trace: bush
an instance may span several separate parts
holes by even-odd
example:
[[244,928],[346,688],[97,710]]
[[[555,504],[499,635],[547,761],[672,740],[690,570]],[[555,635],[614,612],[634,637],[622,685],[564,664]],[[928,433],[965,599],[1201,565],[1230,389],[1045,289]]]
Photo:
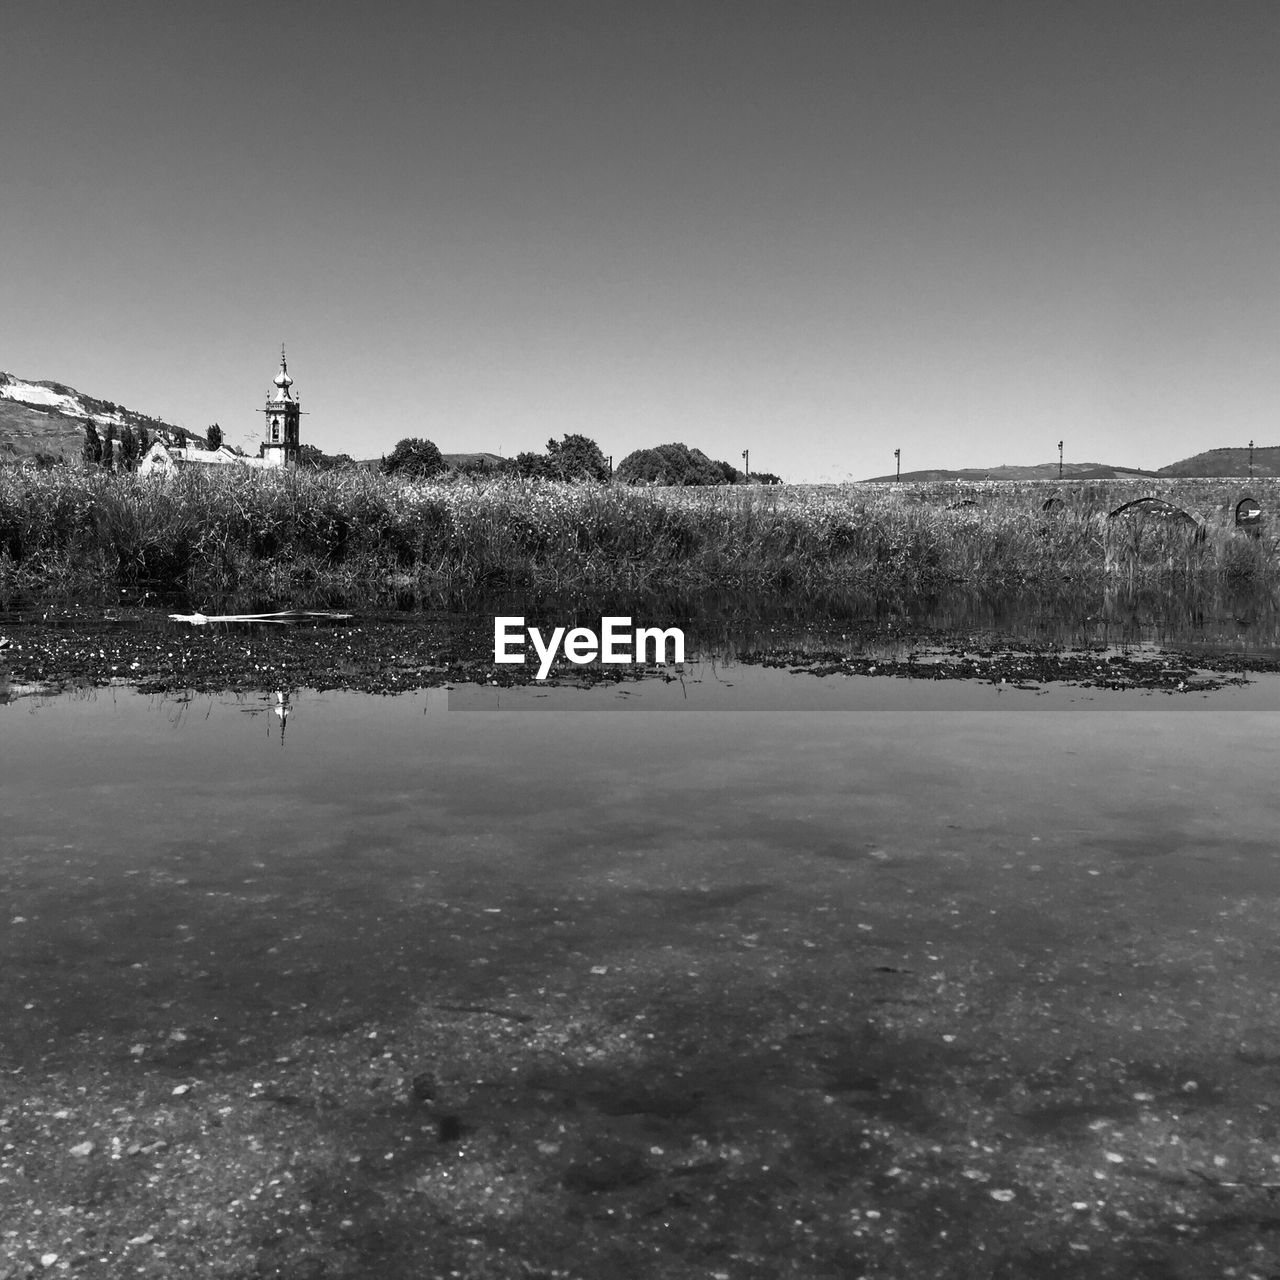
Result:
[[424,479],[437,475],[446,470],[447,466],[439,449],[433,442],[422,438],[404,438],[397,443],[391,455],[383,459],[380,470],[387,475],[396,475],[408,479]]
[[595,481],[603,483],[609,480],[609,465],[598,445],[586,436],[579,434],[566,434],[558,443],[554,438],[548,441],[546,455],[525,451],[516,456],[514,470],[521,477],[567,481]]
[[635,451],[622,460],[617,469],[617,477],[625,483],[633,484],[645,482],[677,486],[700,486],[733,484],[742,478],[741,474],[727,462],[713,460],[696,448],[692,449],[682,443],[674,443]]

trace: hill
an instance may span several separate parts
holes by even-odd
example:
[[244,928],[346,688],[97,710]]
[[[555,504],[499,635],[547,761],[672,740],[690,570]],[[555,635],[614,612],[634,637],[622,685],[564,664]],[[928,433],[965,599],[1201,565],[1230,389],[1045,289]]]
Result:
[[[496,471],[500,470],[509,464],[510,460],[500,455],[489,452],[480,451],[464,453],[441,453],[443,459],[451,471],[467,468],[479,470],[487,467]],[[357,460],[351,465],[370,471],[380,471],[383,457]]]
[[[900,477],[889,475],[874,477],[868,482],[923,482],[1003,480],[1057,480],[1060,474],[1058,462],[1023,466],[1003,466],[954,470],[936,469],[903,473]],[[1162,473],[1096,463],[1063,463],[1061,470],[1061,478],[1075,480],[1092,480],[1152,477]]]
[[[1233,447],[1210,450],[1161,468],[1157,474],[1172,477],[1249,477],[1250,451],[1248,447]],[[1280,477],[1280,446],[1265,446],[1252,449],[1253,466],[1252,473],[1255,477]]]
[[152,437],[163,436],[177,442],[204,438],[143,413],[82,393],[71,387],[52,381],[30,382],[0,371],[0,462],[17,462],[26,459],[48,462],[75,461],[81,457],[85,423],[92,420],[99,429],[111,424],[118,430],[126,424],[135,429],[145,426]]
[[486,466],[497,469],[506,465],[507,460],[500,455],[482,451],[467,453],[445,453],[441,455],[452,470],[464,467],[478,468]]

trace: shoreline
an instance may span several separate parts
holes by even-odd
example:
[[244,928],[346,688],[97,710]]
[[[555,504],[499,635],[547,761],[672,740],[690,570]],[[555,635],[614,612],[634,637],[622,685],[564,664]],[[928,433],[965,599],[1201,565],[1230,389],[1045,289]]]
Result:
[[[537,664],[505,665],[494,663],[491,617],[482,614],[430,613],[289,624],[215,623],[196,628],[137,611],[113,611],[104,616],[67,614],[52,620],[6,622],[10,645],[0,655],[0,698],[8,700],[27,692],[50,694],[73,688],[134,687],[143,693],[272,691],[278,689],[340,690],[385,695],[463,683],[499,686],[624,684],[664,675],[667,667],[574,665],[559,658],[545,681],[536,680]],[[848,676],[936,681],[972,680],[1021,687],[1057,682],[1099,689],[1200,693],[1244,682],[1247,674],[1280,671],[1280,650],[1199,651],[1185,645],[1069,645],[1005,633],[904,628],[900,623],[852,625],[846,621],[816,626],[801,642],[784,635],[768,640],[760,627],[755,644],[691,632],[690,660],[702,653],[722,663],[782,668],[821,677]]]

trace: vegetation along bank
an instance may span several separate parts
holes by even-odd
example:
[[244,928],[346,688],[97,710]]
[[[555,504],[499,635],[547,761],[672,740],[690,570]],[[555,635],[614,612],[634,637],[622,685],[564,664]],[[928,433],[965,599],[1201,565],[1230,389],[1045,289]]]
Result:
[[[1192,479],[694,488],[571,483],[516,477],[419,481],[361,471],[263,473],[228,468],[143,477],[100,470],[8,468],[0,470],[0,585],[27,590],[85,590],[116,583],[190,592],[259,589],[280,595],[303,586],[382,589],[389,583],[457,596],[471,593],[739,589],[802,596],[838,590],[921,591],[958,583],[1010,591],[1093,583],[1117,574],[1145,582],[1173,577],[1265,581],[1276,577],[1280,479]],[[1237,525],[1237,512],[1246,497],[1260,513],[1251,524]]]

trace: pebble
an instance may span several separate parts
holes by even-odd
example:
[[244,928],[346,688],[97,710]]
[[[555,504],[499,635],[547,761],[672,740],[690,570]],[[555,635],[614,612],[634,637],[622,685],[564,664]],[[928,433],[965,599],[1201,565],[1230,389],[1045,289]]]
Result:
[[95,1149],[95,1145],[90,1139],[70,1147],[70,1153],[77,1158],[86,1158],[90,1156]]

